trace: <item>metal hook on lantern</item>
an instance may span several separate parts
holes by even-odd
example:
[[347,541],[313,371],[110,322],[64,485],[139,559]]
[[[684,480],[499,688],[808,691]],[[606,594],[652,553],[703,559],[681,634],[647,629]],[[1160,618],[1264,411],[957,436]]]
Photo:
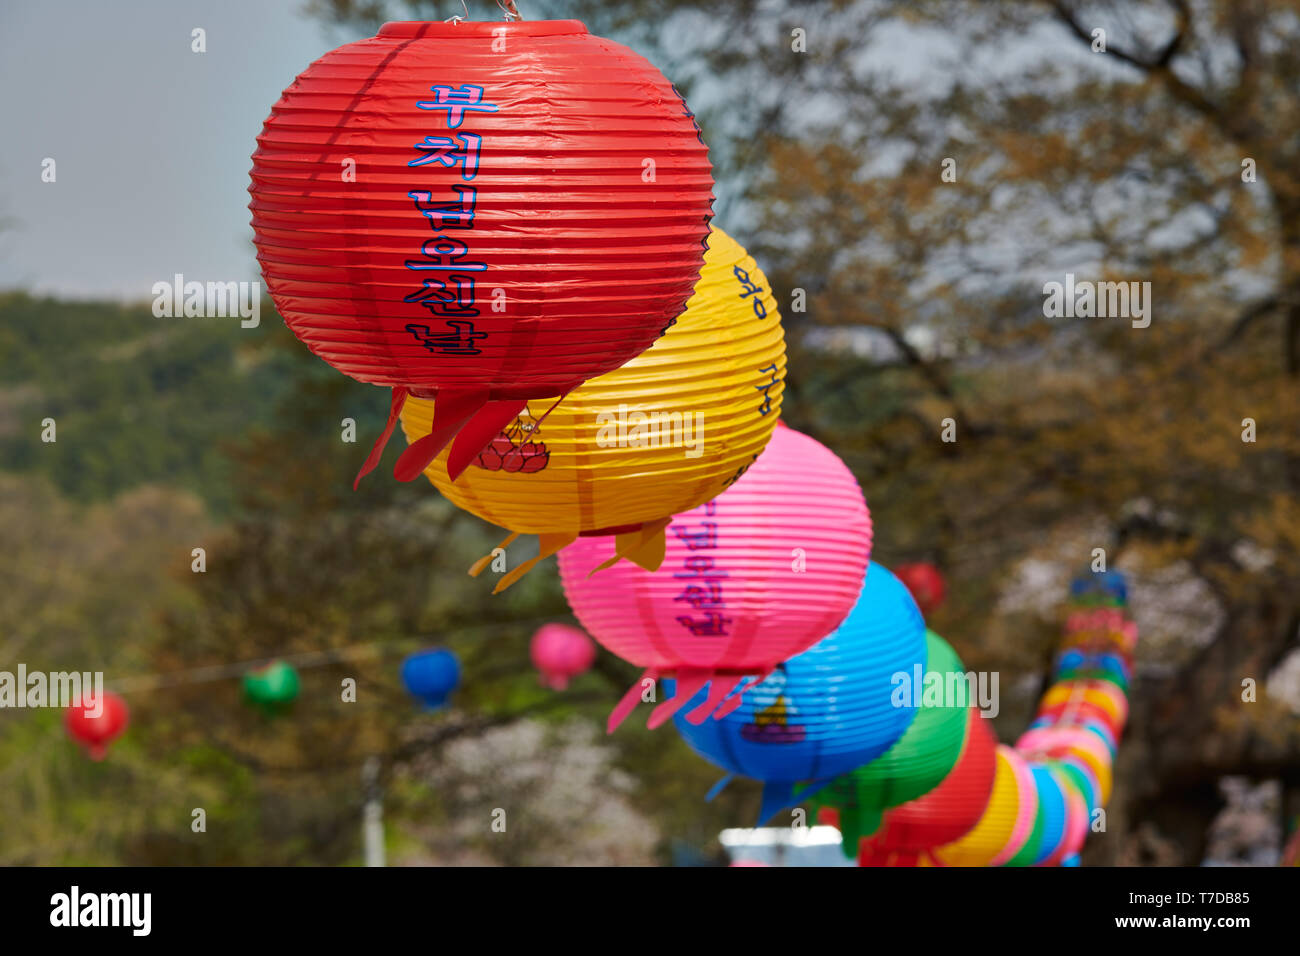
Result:
[[464,16],[458,15],[454,15],[448,18],[444,22],[456,25],[465,20],[468,19],[468,9],[466,4],[466,0],[461,0],[463,9],[465,10]]
[[518,11],[513,0],[496,0],[498,6],[505,14],[506,21],[522,21],[522,16]]

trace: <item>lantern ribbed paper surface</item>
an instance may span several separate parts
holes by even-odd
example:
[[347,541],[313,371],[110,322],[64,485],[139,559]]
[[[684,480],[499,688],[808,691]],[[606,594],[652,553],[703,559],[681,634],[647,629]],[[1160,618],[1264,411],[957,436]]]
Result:
[[1106,803],[1110,797],[1112,782],[1112,757],[1104,742],[1093,732],[1071,725],[1053,727],[1031,728],[1016,742],[1016,749],[1030,759],[1042,761],[1052,760],[1076,762],[1088,768],[1098,788],[1099,805]]
[[[1066,803],[1065,822],[1060,844],[1039,866],[1060,866],[1067,857],[1077,854],[1085,841],[1088,830],[1089,812],[1082,794],[1068,780],[1062,788]],[[1066,778],[1061,769],[1055,767],[1059,779]]]
[[1097,776],[1089,766],[1075,759],[1067,759],[1058,762],[1058,767],[1071,786],[1082,796],[1085,808],[1090,811],[1104,805],[1105,801],[1101,796],[1101,786]]
[[[645,678],[676,677],[677,695],[659,704],[650,717],[651,727],[663,722],[712,679],[708,701],[691,712],[690,719],[703,720],[717,707],[722,717],[740,703],[740,691],[723,703],[736,677],[769,675],[780,662],[803,651],[840,625],[860,595],[870,553],[871,526],[866,504],[851,472],[835,455],[812,438],[779,425],[766,450],[744,476],[714,500],[675,518],[668,528],[665,561],[654,573],[624,561],[594,575],[589,572],[615,555],[615,542],[609,537],[584,537],[560,552],[559,565],[564,591],[579,622],[596,641],[622,658],[647,669]],[[610,716],[611,731],[640,701],[642,685],[639,680]]]
[[887,811],[877,832],[861,840],[859,852],[859,865],[915,865],[920,852],[957,840],[971,830],[982,816],[991,794],[996,768],[996,739],[976,709],[968,707],[966,741],[961,755],[950,773],[939,785],[924,795]]
[[[747,691],[740,706],[722,719],[693,724],[679,713],[675,719],[678,730],[696,752],[729,772],[766,782],[761,820],[795,801],[794,783],[830,779],[879,756],[900,738],[919,712],[915,706],[897,706],[892,694],[896,674],[910,675],[924,664],[926,649],[923,623],[912,598],[894,575],[880,565],[871,564],[854,610],[839,628],[806,651],[785,662],[763,682]],[[688,706],[705,701],[702,690]]]
[[1020,820],[1020,794],[1013,762],[1015,751],[999,744],[996,748],[996,766],[994,780],[988,803],[980,819],[969,832],[954,842],[935,848],[928,853],[932,861],[947,866],[983,867],[989,865],[1009,844]]
[[1106,715],[1108,723],[1117,734],[1122,730],[1127,718],[1128,705],[1125,693],[1109,681],[1085,679],[1079,680],[1061,681],[1051,686],[1040,701],[1039,712],[1043,713],[1062,706],[1068,711],[1071,707],[1090,705],[1099,709]]
[[899,740],[879,758],[864,764],[836,780],[811,797],[814,805],[837,809],[843,849],[848,857],[856,855],[860,839],[876,831],[887,808],[911,801],[934,789],[950,773],[960,757],[967,734],[968,689],[962,663],[950,645],[935,633],[926,631],[927,655],[923,675],[907,674],[907,685],[890,691],[894,703],[916,710],[916,717]]
[[1035,852],[1026,865],[1037,865],[1045,862],[1060,846],[1065,838],[1067,813],[1066,792],[1061,780],[1049,765],[1032,765],[1039,802],[1041,827]]
[[1019,853],[1031,837],[1038,811],[1037,792],[1033,775],[1028,762],[1014,749],[998,744],[998,752],[1006,758],[1013,771],[1017,788],[1017,819],[1007,843],[990,861],[989,866],[1005,865]]
[[531,399],[561,395],[587,379],[612,370],[647,348],[681,312],[699,276],[712,199],[712,170],[694,118],[669,81],[644,58],[624,46],[589,34],[578,20],[493,23],[387,23],[377,36],[345,45],[317,59],[285,90],[264,125],[253,160],[250,206],[258,256],[270,293],[290,328],[317,355],[354,379],[394,388],[392,425],[407,391],[440,399],[436,434],[404,452],[397,474],[405,480],[417,475],[467,420],[448,466],[456,473]]
[[[445,451],[425,472],[437,489],[459,507],[515,533],[539,534],[544,542],[537,561],[583,534],[621,532],[618,544],[632,560],[651,570],[664,553],[663,531],[668,519],[716,497],[764,450],[779,416],[786,365],[779,313],[767,279],[746,251],[719,229],[711,231],[700,280],[683,316],[651,347],[621,367],[589,381],[563,398],[533,401],[503,429],[454,483],[448,476]],[[435,403],[410,397],[401,412],[402,427],[412,443],[430,433],[435,417]],[[497,586],[501,591],[533,564],[515,567]]]
[[569,680],[587,671],[594,662],[596,655],[596,646],[586,634],[576,628],[561,623],[553,623],[542,626],[533,636],[530,643],[530,657],[544,684],[552,689],[562,690],[567,687]]

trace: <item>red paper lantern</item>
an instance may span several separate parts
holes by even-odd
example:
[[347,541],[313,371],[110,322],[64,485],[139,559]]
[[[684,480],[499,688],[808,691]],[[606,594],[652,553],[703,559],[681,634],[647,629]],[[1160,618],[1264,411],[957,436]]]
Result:
[[926,617],[943,602],[946,591],[945,582],[941,573],[935,565],[923,562],[902,565],[896,568],[895,574],[908,587],[922,612]]
[[457,476],[531,399],[561,396],[587,379],[611,371],[646,349],[680,314],[699,277],[713,198],[711,166],[692,113],[667,79],[643,57],[612,41],[590,35],[579,20],[483,23],[385,23],[377,36],[330,51],[306,69],[271,108],[253,157],[250,206],[259,262],[275,304],[294,333],[325,361],[356,379],[394,389],[389,425],[360,473],[375,467],[407,393],[437,400],[433,432],[404,451],[395,474],[405,481],[417,476],[456,433],[447,469]]
[[953,842],[973,828],[983,815],[991,793],[996,770],[996,740],[976,708],[969,709],[967,738],[960,758],[947,777],[927,794],[887,811],[878,832],[861,840],[859,851],[859,865],[866,866],[914,865],[920,853],[930,848]]
[[129,713],[125,701],[117,694],[105,690],[99,698],[91,694],[85,695],[66,709],[64,716],[65,728],[70,737],[84,748],[92,759],[101,760],[105,757],[108,745],[125,731],[129,721]]

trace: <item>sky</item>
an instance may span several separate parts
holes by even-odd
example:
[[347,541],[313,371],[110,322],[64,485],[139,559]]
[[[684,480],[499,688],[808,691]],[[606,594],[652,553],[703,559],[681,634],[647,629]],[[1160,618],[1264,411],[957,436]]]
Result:
[[[256,134],[279,94],[315,57],[356,37],[304,17],[300,0],[2,0],[0,12],[0,287],[68,297],[151,301],[151,286],[178,273],[202,282],[258,279],[246,192]],[[191,30],[206,30],[206,53],[191,52]],[[53,157],[56,181],[42,182],[42,163]]]
[[[303,14],[306,0],[0,0],[0,290],[17,289],[62,297],[152,301],[152,285],[182,273],[187,283],[258,280],[246,192],[256,134],[280,92],[317,56],[369,32],[328,26]],[[953,77],[938,60],[943,38],[910,28],[879,29],[857,50],[863,61],[915,86],[933,82],[946,88]],[[473,11],[478,18],[497,19],[494,4],[476,0]],[[205,30],[206,53],[191,50],[195,28]],[[43,162],[54,159],[55,182],[42,182]],[[725,217],[731,207],[720,183],[717,213]],[[787,21],[774,13],[764,29],[785,31]],[[999,49],[996,60],[1003,68],[1022,59]],[[562,16],[565,0],[554,0],[544,11]],[[447,0],[438,7],[460,13],[461,4]],[[691,94],[704,98],[721,91],[701,88]],[[778,14],[785,6],[776,0],[768,5]]]

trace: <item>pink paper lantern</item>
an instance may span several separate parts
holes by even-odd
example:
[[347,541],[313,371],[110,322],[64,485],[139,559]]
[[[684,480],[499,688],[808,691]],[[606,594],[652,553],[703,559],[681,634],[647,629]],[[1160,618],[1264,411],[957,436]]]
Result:
[[[866,503],[853,475],[839,458],[814,439],[779,424],[765,452],[731,487],[712,501],[674,518],[668,529],[665,559],[654,573],[625,561],[591,574],[615,554],[611,537],[582,538],[559,553],[560,576],[569,602],[582,625],[604,648],[647,670],[610,715],[609,730],[625,719],[640,699],[647,680],[675,678],[675,696],[657,705],[648,724],[657,728],[712,680],[706,701],[688,715],[692,720],[725,716],[739,705],[743,690],[767,676],[781,662],[805,650],[840,625],[857,600],[870,556],[872,531]],[[758,678],[726,699],[740,677]]]
[[1061,843],[1046,859],[1035,865],[1042,866],[1061,866],[1066,858],[1080,852],[1088,834],[1090,818],[1089,810],[1081,793],[1073,787],[1064,787],[1066,802],[1066,821]]
[[561,623],[553,623],[542,626],[533,636],[530,646],[530,655],[534,665],[540,673],[542,683],[555,690],[564,690],[571,679],[587,671],[595,660],[596,646],[586,634],[575,628]]
[[1038,801],[1037,790],[1031,770],[1024,757],[1014,749],[1000,743],[996,749],[1008,759],[1016,779],[1018,794],[1018,816],[1011,835],[1006,846],[990,861],[989,866],[1002,866],[1018,854],[1031,836],[1038,810]]

